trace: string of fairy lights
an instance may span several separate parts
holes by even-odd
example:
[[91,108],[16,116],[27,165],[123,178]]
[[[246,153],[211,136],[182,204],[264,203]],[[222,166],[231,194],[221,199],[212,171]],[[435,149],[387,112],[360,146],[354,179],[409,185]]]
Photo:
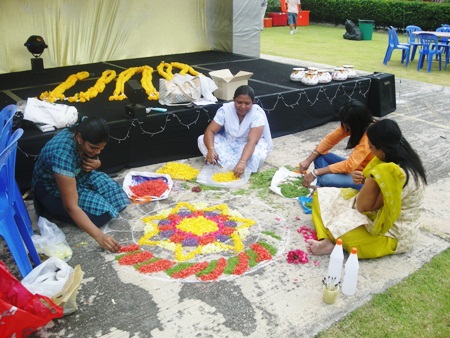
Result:
[[[351,89],[350,83],[340,84],[336,87],[320,86],[318,91],[312,96],[309,94],[307,89],[303,89],[297,92],[297,96],[294,102],[289,102],[284,94],[277,94],[276,100],[271,107],[265,106],[263,102],[258,96],[254,101],[268,114],[275,113],[279,104],[291,109],[295,109],[304,104],[303,101],[312,106],[323,99],[327,100],[331,106],[338,97],[344,96],[351,100],[357,94],[367,98],[371,84],[371,77],[361,77],[366,79],[365,81],[361,80],[355,80]],[[131,119],[127,130],[124,136],[110,135],[110,139],[119,144],[131,137],[130,135],[133,128],[138,128],[143,135],[148,135],[151,137],[165,132],[168,124],[174,119],[181,125],[189,130],[191,126],[197,124],[202,114],[206,114],[208,123],[212,120],[210,113],[205,107],[199,107],[195,110],[198,115],[190,123],[185,123],[180,116],[184,113],[167,113],[163,124],[157,127],[137,119]],[[19,147],[17,148],[24,156],[35,160],[40,154],[29,154]],[[147,130],[149,125],[152,129],[158,129],[155,131]],[[335,93],[329,93],[332,89]],[[369,85],[367,85],[367,78],[369,81]],[[293,92],[289,92],[290,96]]]
[[[369,85],[367,86],[365,81],[355,80],[353,87],[349,92],[349,83],[343,84],[339,84],[334,93],[334,95],[328,95],[326,92],[332,90],[326,86],[320,86],[318,91],[312,99],[308,94],[307,90],[303,89],[297,93],[298,96],[295,102],[291,103],[288,103],[283,94],[278,94],[276,101],[271,108],[265,107],[262,102],[257,96],[256,103],[262,107],[267,114],[269,114],[274,111],[275,111],[278,104],[281,103],[286,107],[294,109],[299,106],[300,106],[302,98],[305,97],[307,102],[310,106],[314,106],[320,100],[319,96],[322,94],[324,95],[326,100],[332,105],[334,100],[338,97],[340,92],[349,99],[352,99],[355,95],[355,93],[364,97],[367,97],[370,89],[371,83],[371,77],[366,77],[369,81]],[[362,86],[364,83],[364,87]]]

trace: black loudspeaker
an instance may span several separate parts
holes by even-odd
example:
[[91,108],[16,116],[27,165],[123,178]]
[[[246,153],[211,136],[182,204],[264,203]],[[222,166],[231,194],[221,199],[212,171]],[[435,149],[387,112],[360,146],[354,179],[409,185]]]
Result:
[[381,117],[386,115],[396,110],[396,102],[395,81],[395,77],[393,74],[381,73],[375,72],[374,74],[370,75],[371,81],[369,92],[368,103],[368,107],[371,111],[374,116]]
[[147,95],[145,91],[141,85],[137,80],[128,80],[124,85],[124,93],[132,104],[126,105],[125,109],[125,113],[127,117],[132,118],[138,118],[146,116],[146,110],[145,106],[139,104],[147,100]]
[[144,90],[139,81],[135,80],[130,80],[124,83],[124,93],[127,97],[130,102],[136,104],[144,102],[147,100],[147,96]]

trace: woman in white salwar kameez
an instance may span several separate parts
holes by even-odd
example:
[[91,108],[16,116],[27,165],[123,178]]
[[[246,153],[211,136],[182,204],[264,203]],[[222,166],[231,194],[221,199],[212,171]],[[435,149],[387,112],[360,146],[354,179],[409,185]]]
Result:
[[198,138],[198,146],[208,163],[213,164],[219,163],[223,167],[234,172],[237,177],[240,177],[246,169],[252,172],[257,172],[264,162],[272,148],[272,140],[268,121],[264,111],[259,105],[254,104],[255,94],[251,87],[245,85],[237,88],[235,92],[233,101],[226,103],[219,109],[203,135]]

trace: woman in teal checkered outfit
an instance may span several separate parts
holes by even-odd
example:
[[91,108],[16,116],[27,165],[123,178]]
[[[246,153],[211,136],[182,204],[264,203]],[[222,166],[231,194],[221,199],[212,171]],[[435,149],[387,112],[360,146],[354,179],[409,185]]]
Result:
[[120,185],[103,172],[95,171],[102,165],[98,155],[105,147],[109,138],[109,128],[105,120],[100,118],[84,118],[81,122],[73,127],[64,129],[55,135],[43,148],[35,165],[32,181],[32,186],[36,211],[39,215],[50,219],[54,218],[67,223],[73,223],[93,237],[102,247],[112,252],[117,252],[120,248],[119,243],[112,237],[102,232],[99,228],[118,215],[129,203],[127,196]]

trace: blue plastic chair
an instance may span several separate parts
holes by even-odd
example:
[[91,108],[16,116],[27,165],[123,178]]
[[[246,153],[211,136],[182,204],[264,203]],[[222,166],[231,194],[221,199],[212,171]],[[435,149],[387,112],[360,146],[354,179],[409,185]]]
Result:
[[418,45],[419,46],[420,46],[420,42],[416,36],[413,32],[418,31],[422,31],[422,30],[419,26],[411,25],[410,25],[405,28],[406,33],[408,37],[408,43],[411,45],[412,49],[410,53],[411,55],[410,61],[414,60]]
[[[12,128],[13,118],[17,109],[16,105],[9,105],[1,110],[0,115],[0,126],[1,130],[0,139],[0,152],[5,148],[11,136],[12,132]],[[31,237],[34,233],[32,226],[32,222],[30,218],[19,188],[16,182],[14,192],[15,195],[14,200],[14,216],[17,222],[19,222],[26,226]]]
[[383,63],[384,63],[385,66],[389,62],[392,55],[392,52],[396,49],[402,50],[402,54],[401,63],[405,62],[405,66],[407,67],[409,62],[410,49],[410,45],[407,43],[399,43],[398,37],[394,27],[392,27],[388,29],[388,45],[384,59]]
[[441,70],[442,52],[438,47],[438,38],[435,34],[421,33],[418,36],[421,44],[421,48],[419,51],[419,57],[417,69],[418,71],[422,68],[424,63],[425,57],[427,57],[428,61],[428,67],[426,71],[431,72],[433,60],[436,56],[439,63],[439,70]]
[[[14,115],[16,111],[16,106],[14,105],[9,105],[5,107],[0,111],[0,128],[1,132],[0,137],[0,151],[1,151],[5,148],[8,141],[11,135],[12,123]],[[7,127],[5,126],[11,126],[11,128]]]
[[[443,54],[444,52],[446,56],[446,60],[448,60],[449,49],[450,47],[448,38],[440,38],[438,46],[441,50]],[[450,26],[443,26],[436,29],[436,32],[450,32]],[[448,63],[447,61],[446,64]]]
[[23,129],[17,129],[12,135],[5,149],[0,154],[0,234],[4,239],[9,248],[11,253],[19,268],[20,273],[24,278],[32,269],[32,267],[27,252],[29,253],[35,266],[39,265],[41,262],[30,235],[26,226],[15,221],[13,207],[14,192],[16,183],[14,178],[15,168],[15,162],[18,140],[23,134]]

